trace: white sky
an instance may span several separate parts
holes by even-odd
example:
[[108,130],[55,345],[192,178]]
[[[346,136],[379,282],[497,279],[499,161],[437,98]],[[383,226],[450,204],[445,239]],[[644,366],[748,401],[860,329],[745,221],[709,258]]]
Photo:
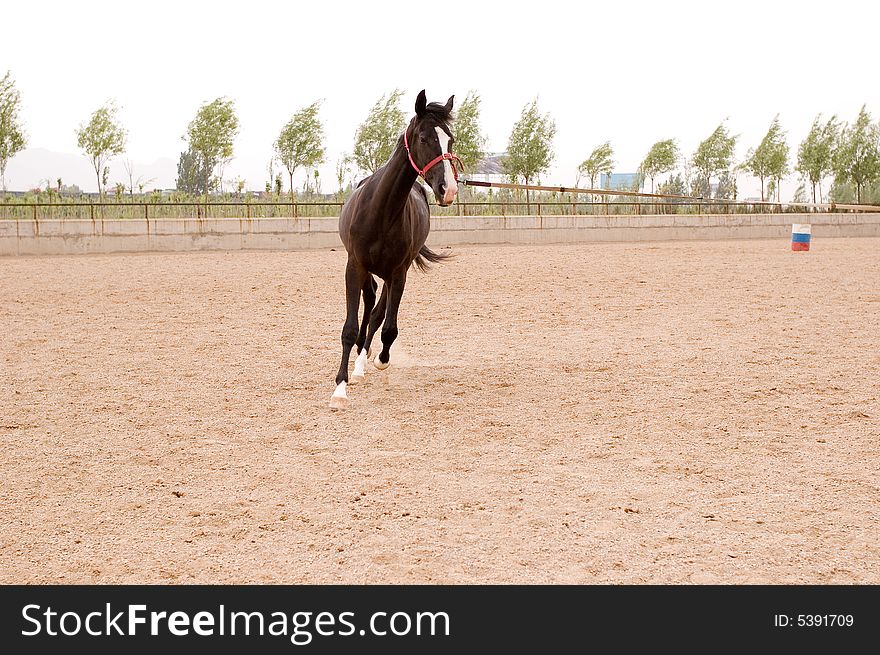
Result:
[[[244,177],[251,189],[262,189],[275,136],[294,111],[322,97],[328,161],[321,171],[324,191],[335,189],[334,165],[343,151],[351,151],[355,130],[377,98],[396,87],[405,90],[404,110],[411,113],[417,91],[426,88],[430,100],[463,99],[471,88],[482,96],[482,125],[490,151],[502,151],[523,107],[534,98],[557,121],[556,160],[544,183],[573,184],[578,163],[600,142],[610,140],[616,152],[617,172],[633,172],[653,142],[674,136],[687,155],[726,117],[731,132],[741,135],[737,157],[760,141],[774,115],[779,112],[794,154],[817,112],[853,120],[862,104],[880,119],[880,87],[877,83],[877,2],[836,1],[707,3],[664,0],[595,3],[549,0],[538,2],[481,2],[360,0],[355,2],[165,2],[44,1],[7,3],[1,13],[0,72],[10,69],[21,93],[29,147],[79,155],[73,131],[104,101],[115,98],[128,134],[128,156],[143,166],[165,157],[168,172],[157,181],[158,186],[173,186],[183,133],[201,103],[224,95],[235,100],[241,124],[235,157],[223,177]],[[57,174],[18,166],[13,158],[6,173],[12,189],[25,188]],[[96,189],[84,156],[82,174],[64,182]],[[757,183],[740,176],[741,196],[757,194]],[[123,179],[121,162],[115,161],[110,183]],[[789,197],[797,184],[793,176],[782,192]]]

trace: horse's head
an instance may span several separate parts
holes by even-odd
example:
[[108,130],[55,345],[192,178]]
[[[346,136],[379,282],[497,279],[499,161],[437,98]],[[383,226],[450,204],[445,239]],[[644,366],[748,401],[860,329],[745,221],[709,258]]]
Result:
[[451,154],[454,138],[449,126],[453,104],[454,96],[450,97],[445,105],[438,103],[427,103],[425,91],[423,89],[418,95],[415,106],[416,115],[411,121],[404,134],[404,141],[412,165],[431,187],[440,206],[449,206],[454,200],[458,191],[456,165],[459,159]]

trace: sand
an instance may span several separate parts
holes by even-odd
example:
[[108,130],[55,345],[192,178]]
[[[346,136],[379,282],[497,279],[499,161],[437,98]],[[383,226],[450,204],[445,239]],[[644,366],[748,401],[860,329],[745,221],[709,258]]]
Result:
[[454,260],[410,276],[400,315],[400,334],[387,372],[368,367],[366,381],[349,387],[350,408],[342,413],[328,409],[340,352],[345,252],[254,252],[0,258],[0,583],[880,583],[880,239],[816,239],[810,253],[792,253],[786,240],[537,246],[456,247]]

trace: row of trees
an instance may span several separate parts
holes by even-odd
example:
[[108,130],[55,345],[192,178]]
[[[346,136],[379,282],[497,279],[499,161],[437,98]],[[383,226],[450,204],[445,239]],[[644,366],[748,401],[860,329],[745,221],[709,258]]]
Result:
[[[863,106],[855,122],[844,125],[835,115],[826,121],[819,115],[797,150],[796,162],[792,162],[786,136],[777,114],[760,144],[750,149],[742,162],[733,161],[738,136],[730,134],[724,121],[685,159],[674,138],[654,143],[639,166],[640,182],[650,179],[653,194],[656,179],[683,167],[683,174],[674,175],[658,187],[658,192],[701,197],[736,198],[736,176],[744,172],[760,180],[762,201],[775,195],[778,202],[781,180],[791,173],[791,164],[811,188],[813,202],[822,197],[822,181],[833,174],[838,195],[853,189],[856,202],[861,202],[864,189],[880,181],[880,129]],[[232,99],[218,98],[201,106],[183,137],[187,144],[178,161],[177,190],[192,194],[207,194],[219,187],[225,165],[232,159],[240,125]],[[340,191],[352,166],[365,173],[372,173],[389,159],[409,115],[400,108],[403,92],[396,90],[377,99],[365,121],[356,130],[352,153],[341,156],[335,166]],[[290,194],[294,194],[294,175],[297,170],[314,169],[316,190],[319,186],[317,167],[325,162],[324,127],[320,117],[320,100],[296,111],[275,139],[267,189],[280,192],[281,176],[272,174],[276,160],[288,173]],[[502,167],[511,180],[531,184],[547,172],[554,159],[555,123],[550,115],[541,113],[536,99],[527,105],[511,131]],[[109,103],[95,111],[76,131],[77,143],[94,167],[100,194],[107,185],[109,159],[126,151],[126,132],[119,122],[115,104]],[[0,174],[5,192],[5,172],[8,161],[25,147],[27,141],[20,115],[20,96],[8,72],[0,81]],[[455,125],[456,153],[469,171],[485,156],[486,139],[480,127],[480,96],[472,90],[458,106]],[[577,169],[577,186],[584,175],[594,189],[600,174],[611,174],[615,164],[612,144],[607,141],[596,147]],[[128,162],[129,190],[134,193],[134,175]],[[718,182],[712,194],[712,179]]]
[[[861,202],[864,188],[880,181],[880,125],[873,121],[863,105],[855,122],[843,125],[835,115],[824,121],[821,115],[816,117],[809,132],[799,146],[795,162],[791,161],[789,146],[777,114],[759,145],[750,149],[742,162],[735,163],[734,153],[738,137],[729,133],[725,124],[720,124],[711,135],[700,143],[690,159],[684,159],[674,139],[661,140],[653,145],[639,166],[640,176],[651,181],[651,193],[655,192],[655,178],[675,170],[684,163],[685,176],[676,175],[659,188],[660,192],[710,198],[712,178],[718,180],[715,197],[736,198],[736,175],[742,172],[752,175],[760,181],[762,202],[774,196],[780,201],[779,193],[782,179],[791,173],[791,164],[810,188],[812,203],[822,198],[822,180],[833,174],[839,197],[853,188],[856,202]],[[591,187],[595,187],[596,179],[601,173],[610,174],[614,166],[614,152],[609,141],[595,148],[589,157],[579,166],[578,173],[589,177]]]

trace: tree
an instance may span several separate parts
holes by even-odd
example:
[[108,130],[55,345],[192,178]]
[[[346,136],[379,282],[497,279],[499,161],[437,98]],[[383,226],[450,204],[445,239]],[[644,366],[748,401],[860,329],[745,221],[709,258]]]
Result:
[[322,144],[324,135],[322,124],[318,116],[321,101],[317,101],[296,112],[291,119],[282,129],[274,145],[275,152],[278,159],[288,170],[290,185],[290,194],[293,198],[293,176],[298,167],[312,167],[324,162],[325,150]]
[[785,139],[785,134],[779,122],[778,114],[773,120],[767,132],[758,147],[749,150],[743,168],[759,179],[761,184],[761,200],[765,201],[765,180],[772,178],[775,182],[774,186],[778,195],[781,179],[788,171],[788,161],[789,147]]
[[14,82],[11,78],[11,72],[7,72],[0,81],[0,186],[5,194],[6,190],[5,172],[9,160],[25,148],[27,140],[19,114],[21,105],[20,93],[16,88]]
[[861,191],[864,186],[873,182],[880,177],[880,127],[872,122],[870,115],[863,105],[853,126],[845,126],[841,134],[838,146],[834,152],[833,165],[836,181],[855,184],[857,203],[861,203]]
[[662,194],[677,195],[685,195],[687,191],[685,180],[680,173],[668,178],[668,181],[659,185],[658,192]]
[[134,181],[134,165],[131,159],[124,159],[123,163],[129,182],[128,188],[130,197],[133,197]]
[[78,145],[90,159],[97,177],[99,195],[103,195],[104,186],[102,173],[109,159],[125,151],[126,139],[126,133],[117,120],[118,109],[112,101],[98,109],[93,113],[88,123],[82,124],[76,132]]
[[589,158],[583,161],[578,168],[579,173],[587,175],[590,179],[590,188],[595,188],[596,178],[602,173],[608,175],[612,174],[614,163],[613,157],[614,153],[609,141],[606,142],[596,147],[592,152]]
[[406,126],[406,116],[399,106],[399,102],[403,95],[402,91],[396,89],[387,95],[383,95],[373,106],[366,120],[357,128],[352,159],[359,168],[367,173],[372,174],[389,159],[396,145],[397,140]]
[[[514,125],[508,141],[507,155],[502,162],[505,170],[514,181],[522,177],[526,185],[534,178],[547,170],[554,157],[552,142],[556,132],[556,126],[549,114],[544,115],[540,114],[536,99],[524,107],[519,121]],[[526,190],[527,203],[530,203],[529,190]]]
[[350,172],[351,157],[343,152],[343,155],[337,160],[335,172],[336,172],[336,177],[339,189],[338,193],[342,194],[344,190],[344,183],[346,175]]
[[210,178],[210,171],[207,171],[200,154],[195,152],[191,147],[184,151],[180,155],[178,166],[178,173],[176,185],[177,190],[190,195],[208,194],[209,188],[202,185]]
[[710,136],[700,143],[692,158],[692,165],[697,171],[700,181],[694,181],[691,188],[706,191],[698,195],[708,196],[711,185],[711,178],[729,171],[733,157],[733,153],[738,136],[730,136],[723,121]]
[[481,132],[479,123],[480,119],[480,107],[481,97],[474,91],[470,91],[456,112],[455,123],[455,153],[460,159],[465,170],[472,169],[485,157],[485,151],[486,138]]
[[644,176],[651,178],[651,193],[654,193],[654,180],[656,176],[672,171],[675,168],[680,156],[679,150],[673,138],[667,140],[659,141],[652,146],[645,158],[639,167],[639,172]]
[[824,125],[820,122],[821,114],[815,118],[809,134],[799,146],[796,169],[805,176],[812,186],[812,202],[816,204],[816,187],[819,186],[819,200],[821,203],[821,182],[824,177],[832,172],[834,147],[838,140],[840,128],[836,115],[831,117]]
[[232,159],[234,140],[239,131],[239,123],[234,106],[234,101],[221,97],[210,103],[202,104],[195,117],[189,124],[185,138],[188,142],[190,151],[199,157],[200,186],[205,195],[209,193],[211,186],[211,174]]

